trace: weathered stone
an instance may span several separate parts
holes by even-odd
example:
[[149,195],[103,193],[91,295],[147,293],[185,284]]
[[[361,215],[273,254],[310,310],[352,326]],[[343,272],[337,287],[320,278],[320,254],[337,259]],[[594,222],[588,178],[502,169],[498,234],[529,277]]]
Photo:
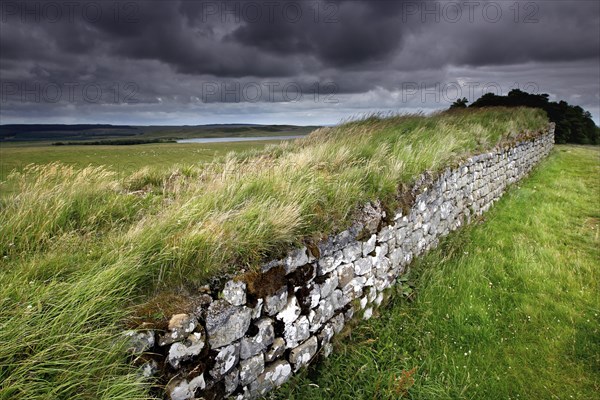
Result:
[[402,249],[398,248],[391,251],[388,256],[392,265],[392,269],[400,265],[402,258]]
[[385,277],[389,270],[390,270],[391,264],[390,260],[386,257],[382,257],[380,258],[373,258],[374,271],[374,275],[377,277]]
[[338,284],[337,286],[341,288],[345,286],[353,279],[355,275],[354,271],[355,269],[354,264],[343,264],[338,267],[337,271],[338,279]]
[[371,233],[375,233],[377,230],[383,216],[383,213],[378,204],[373,204],[369,203],[364,206],[361,211],[361,220],[364,224],[364,228]]
[[334,296],[336,296],[336,292],[342,292],[336,289],[329,298],[321,299],[319,305],[315,311],[320,313],[320,319],[319,323],[323,323],[329,320],[333,316],[335,304],[334,303]]
[[284,336],[286,343],[286,348],[291,348],[295,347],[300,343],[305,340],[310,336],[310,324],[306,316],[300,316],[297,320],[292,323],[285,325],[284,330]]
[[272,295],[265,298],[264,310],[267,315],[272,316],[278,313],[284,308],[287,303],[288,299],[288,292],[287,287],[284,286]]
[[225,375],[223,379],[224,385],[225,396],[228,396],[232,394],[237,388],[239,384],[240,379],[239,376],[239,370],[238,368],[234,368],[233,370],[226,375]]
[[312,283],[313,286],[309,293],[308,298],[310,302],[309,308],[314,308],[318,306],[320,298],[321,298],[321,293],[320,286],[317,284]]
[[265,362],[272,362],[284,355],[285,349],[285,339],[277,337],[279,338],[275,338],[269,350],[265,354]]
[[[342,308],[348,304],[352,299],[352,298],[346,295],[342,290],[336,289],[332,294],[330,297],[334,310],[338,310]],[[346,287],[350,285],[349,283]],[[329,319],[328,317],[327,320]]]
[[361,297],[360,303],[360,307],[361,309],[365,309],[367,305],[368,301],[367,297],[366,296],[362,298]]
[[383,293],[379,293],[373,302],[375,303],[375,305],[379,307],[380,306],[382,301],[383,301]]
[[177,314],[172,316],[169,322],[168,327],[168,331],[163,335],[159,336],[159,345],[164,346],[185,339],[185,337],[195,329],[198,323],[198,322],[194,316],[187,314]]
[[291,363],[294,367],[294,371],[298,371],[302,367],[307,365],[316,353],[318,349],[318,345],[317,338],[313,336],[300,345],[291,350],[289,359]]
[[365,310],[363,315],[363,319],[367,320],[370,319],[373,313],[373,309],[374,308],[370,307]]
[[272,320],[268,318],[263,318],[254,323],[258,330],[257,334],[251,337],[245,337],[240,340],[240,359],[246,359],[255,355],[265,350],[274,341],[274,330]]
[[213,349],[227,345],[238,339],[242,338],[250,326],[252,310],[244,306],[234,306],[223,300],[213,302],[209,307],[206,316],[206,326],[209,343]]
[[386,256],[388,252],[388,247],[387,243],[382,243],[378,246],[376,246],[375,251],[375,258],[380,259]]
[[251,319],[254,320],[255,320],[261,317],[264,301],[261,297],[261,299],[258,299],[256,304],[253,309],[252,307]]
[[381,242],[386,242],[391,239],[394,235],[395,231],[394,227],[387,225],[386,227],[385,225],[377,235],[377,240]]
[[183,342],[177,342],[171,345],[167,358],[168,362],[174,369],[178,369],[182,361],[188,360],[200,354],[205,345],[205,339],[201,332],[194,332]]
[[322,347],[322,351],[321,352],[324,357],[327,358],[330,356],[333,351],[333,346],[331,343],[327,343]]
[[377,292],[376,288],[372,287],[370,288],[369,289],[367,295],[368,302],[373,302],[377,296]]
[[140,366],[139,371],[140,375],[144,378],[150,378],[155,375],[158,371],[159,370],[157,362],[155,360],[151,360],[144,363],[144,364]]
[[[324,298],[329,296],[337,286],[338,284],[338,276],[336,272],[332,272],[320,285],[320,294],[321,298]],[[337,269],[341,268],[341,266]]]
[[344,317],[346,321],[349,321],[353,318],[354,314],[354,310],[351,306],[344,314]]
[[330,342],[333,337],[335,332],[334,331],[332,324],[328,323],[323,328],[319,333],[317,336],[321,345],[322,346]]
[[195,397],[195,391],[204,389],[206,386],[205,380],[203,374],[202,374],[189,381],[186,380],[173,381],[167,385],[166,390],[171,400],[186,400],[191,399]]
[[343,294],[351,300],[362,296],[363,288],[367,282],[367,278],[363,276],[359,276],[349,281],[351,282],[342,289]]
[[227,301],[234,306],[238,306],[242,305],[246,303],[246,283],[239,281],[229,280],[225,285],[223,292],[223,299]]
[[215,380],[219,380],[229,372],[236,366],[239,360],[239,350],[240,346],[239,343],[234,343],[220,349],[215,359],[215,363],[213,367],[209,373]]
[[288,297],[287,302],[284,308],[277,314],[276,318],[282,321],[285,325],[290,324],[296,320],[300,314],[301,310],[298,302],[295,296],[293,295]]
[[310,326],[310,332],[316,332],[322,325],[322,313],[321,309],[317,307],[316,309],[312,310],[309,311],[308,318],[307,316]]
[[128,343],[127,352],[134,354],[139,354],[144,352],[152,348],[155,344],[155,335],[154,331],[138,331],[130,330],[123,333],[123,335],[128,339]]
[[299,267],[309,263],[309,261],[306,246],[301,248],[293,251],[288,254],[284,261],[284,265],[286,274],[288,274],[294,271]]
[[356,260],[354,263],[354,273],[357,275],[363,275],[370,271],[373,265],[373,264],[370,258],[361,258]]
[[264,355],[261,353],[246,360],[242,360],[239,365],[239,376],[240,384],[244,386],[248,384],[257,379],[260,374],[264,371]]
[[330,321],[330,323],[333,328],[335,333],[339,333],[343,330],[345,322],[343,313],[337,313]]
[[362,247],[363,247],[362,253],[363,257],[365,257],[375,250],[376,245],[376,241],[377,237],[374,233],[367,241],[363,243]]
[[362,252],[362,246],[361,242],[355,241],[357,242],[352,242],[342,249],[343,257],[343,263],[350,263],[354,261],[356,259],[361,256]]
[[408,233],[408,229],[405,227],[401,228],[399,228],[396,232],[396,242],[397,246],[401,246],[404,242],[406,238]]
[[318,262],[318,275],[321,276],[326,274],[332,271],[338,267],[342,263],[343,255],[342,251],[336,251],[331,255],[322,257]]
[[249,388],[251,395],[256,396],[265,394],[273,389],[282,385],[290,378],[292,371],[290,364],[286,361],[280,360],[266,367],[264,372],[254,381],[251,383]]

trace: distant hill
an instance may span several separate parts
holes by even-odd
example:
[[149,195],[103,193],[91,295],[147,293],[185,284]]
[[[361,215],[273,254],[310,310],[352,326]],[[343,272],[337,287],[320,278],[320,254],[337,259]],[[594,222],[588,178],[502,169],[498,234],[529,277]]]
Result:
[[97,124],[79,124],[75,125],[59,124],[12,124],[8,125],[0,125],[0,142],[22,142],[49,141],[53,142],[74,141],[96,141],[120,139],[151,140],[171,140],[191,138],[243,137],[265,136],[287,134],[307,134],[319,126],[271,125],[245,124],[216,124],[192,126],[188,125],[178,126],[140,126]]

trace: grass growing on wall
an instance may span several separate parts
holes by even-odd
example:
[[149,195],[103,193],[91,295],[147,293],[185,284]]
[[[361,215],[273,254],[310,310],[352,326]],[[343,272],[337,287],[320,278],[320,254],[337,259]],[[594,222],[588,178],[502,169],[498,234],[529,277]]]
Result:
[[355,207],[371,199],[392,199],[400,182],[408,183],[426,169],[436,170],[468,154],[484,150],[525,130],[538,131],[547,127],[543,112],[524,109],[492,109],[430,116],[374,117],[315,132],[306,139],[271,147],[261,151],[230,155],[203,167],[188,165],[161,168],[145,167],[121,180],[111,169],[100,167],[77,168],[56,163],[32,166],[9,177],[11,187],[18,188],[0,199],[0,381],[0,398],[46,399],[51,398],[136,399],[147,398],[147,387],[141,385],[125,359],[117,337],[133,306],[172,292],[184,294],[215,274],[245,266],[256,267],[266,256],[274,256],[308,236],[317,236],[345,228]]
[[329,359],[278,393],[278,398],[301,399],[510,399],[594,399],[600,392],[600,210],[600,151],[596,148],[557,146],[548,160],[543,162],[518,188],[513,188],[484,216],[485,224],[471,226],[447,238],[439,248],[416,262],[409,277],[416,286],[412,303],[397,293],[379,315],[355,328]]

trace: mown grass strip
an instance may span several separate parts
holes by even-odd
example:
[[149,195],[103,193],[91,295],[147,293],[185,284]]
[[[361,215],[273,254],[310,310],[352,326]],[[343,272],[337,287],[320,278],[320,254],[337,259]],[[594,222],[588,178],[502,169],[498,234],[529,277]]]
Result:
[[376,317],[355,327],[346,338],[338,342],[336,352],[327,360],[288,385],[275,396],[281,399],[395,399],[403,397],[413,399],[591,399],[600,394],[600,206],[600,152],[598,148],[557,146],[548,160],[544,161],[519,187],[514,187],[486,214],[484,223],[474,225],[452,235],[436,250],[416,262],[408,277],[416,295],[411,303],[402,293],[407,287],[402,285]]

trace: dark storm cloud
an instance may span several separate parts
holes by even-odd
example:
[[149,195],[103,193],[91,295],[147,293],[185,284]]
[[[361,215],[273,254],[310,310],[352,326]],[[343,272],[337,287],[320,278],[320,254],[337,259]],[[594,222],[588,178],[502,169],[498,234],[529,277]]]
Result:
[[[295,108],[306,110],[327,109],[334,113],[346,104],[350,109],[379,105],[386,106],[402,99],[390,93],[401,91],[407,82],[425,87],[456,80],[507,81],[521,77],[521,83],[534,79],[541,91],[568,95],[576,103],[597,109],[599,85],[600,3],[595,1],[442,1],[384,0],[218,1],[182,0],[49,2],[4,0],[2,4],[0,34],[0,77],[2,81],[2,118],[25,119],[36,114],[42,116],[80,112],[88,118],[100,110],[83,89],[96,84],[106,92],[100,104],[112,104],[110,116],[139,113],[138,124],[153,110],[158,116],[188,111],[192,114],[199,104],[246,102],[249,96],[244,90],[259,88],[258,102],[247,109],[268,114],[274,102],[290,102],[286,89],[300,90],[313,104]],[[55,103],[22,91],[36,84],[41,88],[57,84],[66,92],[68,85],[77,84],[74,97],[65,103],[65,94]],[[324,87],[333,88],[339,103],[323,103],[312,94]],[[135,104],[123,101],[132,91],[122,91],[127,82],[135,84]],[[519,68],[519,76],[509,73],[514,66]],[[219,95],[228,88],[239,93]]]

